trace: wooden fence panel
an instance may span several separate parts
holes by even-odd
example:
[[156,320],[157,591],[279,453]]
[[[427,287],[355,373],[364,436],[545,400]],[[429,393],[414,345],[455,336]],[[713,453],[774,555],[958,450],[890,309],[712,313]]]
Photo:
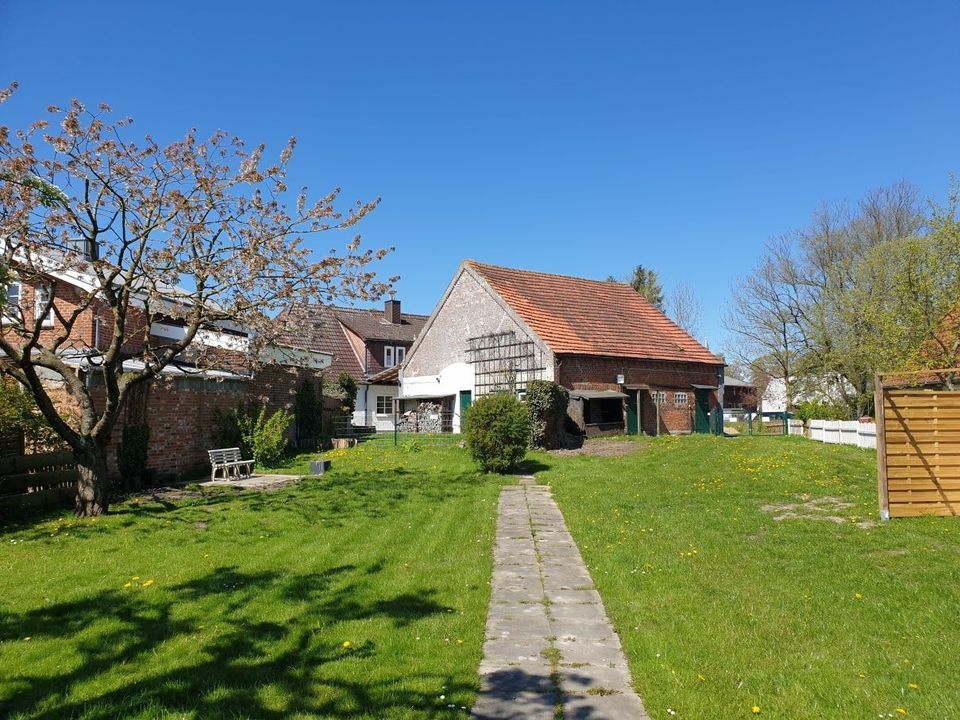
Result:
[[27,455],[0,459],[0,513],[7,511],[15,511],[37,506],[67,503],[75,494],[78,475],[73,454],[68,452]]
[[891,517],[905,517],[925,515],[960,515],[960,391],[913,388],[884,388],[881,376],[877,377],[877,409],[878,487],[882,514]]

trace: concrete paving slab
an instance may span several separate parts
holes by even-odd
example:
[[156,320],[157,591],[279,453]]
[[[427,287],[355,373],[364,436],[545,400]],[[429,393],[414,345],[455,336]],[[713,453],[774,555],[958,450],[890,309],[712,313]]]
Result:
[[618,637],[610,624],[583,560],[547,487],[533,484],[532,477],[502,491],[499,503],[497,537],[494,553],[494,569],[483,661],[480,666],[481,692],[470,716],[476,720],[531,719],[649,720],[641,700],[632,689],[628,670]]

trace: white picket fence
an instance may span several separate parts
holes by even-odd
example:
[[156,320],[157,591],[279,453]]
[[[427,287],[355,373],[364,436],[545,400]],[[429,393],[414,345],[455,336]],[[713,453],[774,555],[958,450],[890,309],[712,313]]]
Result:
[[[863,448],[876,449],[876,424],[856,421],[812,420],[808,421],[808,438],[826,443],[851,445]],[[793,430],[792,424],[796,421],[791,421],[791,435]]]

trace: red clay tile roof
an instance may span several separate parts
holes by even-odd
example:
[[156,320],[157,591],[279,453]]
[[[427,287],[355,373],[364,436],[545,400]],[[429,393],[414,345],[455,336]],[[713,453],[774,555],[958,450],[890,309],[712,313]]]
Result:
[[469,260],[465,264],[479,274],[556,354],[571,354],[723,364],[721,360],[670,320],[629,285],[492,266]]

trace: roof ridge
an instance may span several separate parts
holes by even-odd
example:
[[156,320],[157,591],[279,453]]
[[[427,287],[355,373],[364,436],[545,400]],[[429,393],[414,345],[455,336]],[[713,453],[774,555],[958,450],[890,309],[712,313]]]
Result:
[[579,276],[560,273],[553,273],[536,270],[532,270],[491,264],[469,259],[467,259],[462,262],[476,268],[489,268],[513,272],[550,277],[554,277],[584,282],[600,284],[604,286],[620,286],[633,290],[632,285],[616,280],[600,280]]
[[[306,301],[298,301],[287,305],[280,311],[283,312],[293,307],[316,309],[320,308],[335,311],[344,311],[362,313],[376,313],[383,314],[383,309],[375,307],[371,308],[361,308],[338,305],[331,303],[318,303]],[[424,318],[430,318],[429,314],[414,313],[405,311],[401,311],[401,316]]]

